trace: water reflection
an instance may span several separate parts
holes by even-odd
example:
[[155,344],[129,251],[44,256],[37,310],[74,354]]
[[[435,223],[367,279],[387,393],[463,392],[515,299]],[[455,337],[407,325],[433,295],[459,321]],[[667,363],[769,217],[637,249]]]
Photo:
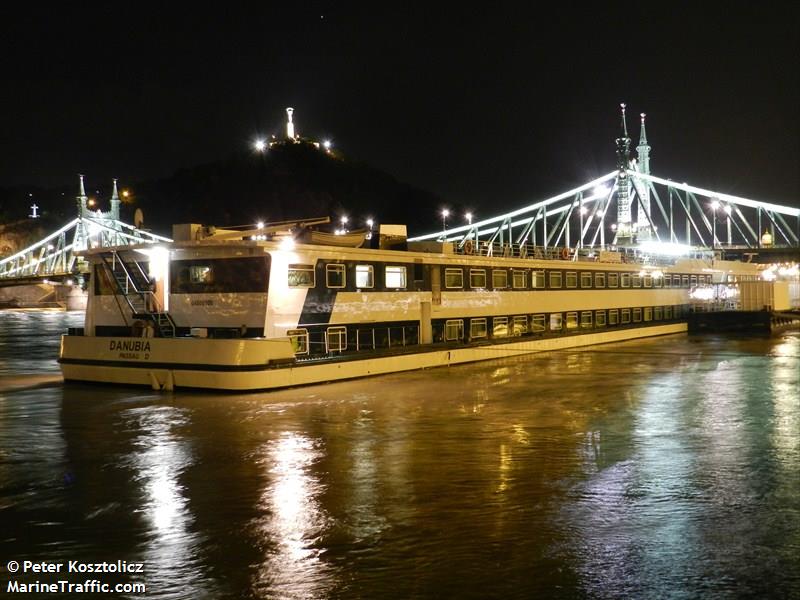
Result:
[[265,446],[259,463],[264,472],[265,481],[260,506],[265,515],[257,525],[266,556],[256,575],[254,586],[260,595],[284,598],[323,598],[329,587],[328,568],[320,559],[323,551],[319,542],[329,525],[329,519],[319,499],[325,488],[313,471],[314,464],[324,455],[320,441],[286,431],[280,437]]
[[181,482],[181,477],[192,465],[193,459],[190,444],[176,432],[190,425],[188,411],[166,406],[144,406],[127,410],[121,413],[126,429],[132,429],[138,432],[131,449],[129,464],[142,491],[142,504],[140,509],[148,523],[145,546],[142,556],[147,566],[147,582],[152,591],[158,591],[161,598],[201,597],[207,594],[206,577],[198,556],[198,550],[203,540],[191,530],[193,517],[188,508],[187,491]]

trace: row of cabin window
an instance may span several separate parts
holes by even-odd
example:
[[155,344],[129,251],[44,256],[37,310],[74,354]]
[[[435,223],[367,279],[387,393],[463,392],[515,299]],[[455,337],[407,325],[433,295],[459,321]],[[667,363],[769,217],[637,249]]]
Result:
[[[288,286],[293,287],[315,287],[315,270],[313,265],[291,264],[288,270]],[[384,265],[384,287],[391,289],[405,289],[407,285],[407,267],[398,265]],[[325,266],[326,287],[334,289],[340,289],[347,287],[347,265],[340,263],[330,263]],[[354,269],[355,285],[356,289],[371,289],[375,287],[375,274],[373,265],[365,264],[355,264]]]
[[[644,307],[590,311],[574,311],[563,313],[538,314],[491,318],[491,329],[492,337],[511,337],[523,335],[527,333],[541,333],[547,331],[555,331],[596,328],[634,323],[679,319],[683,310],[680,305],[668,306]],[[457,341],[464,338],[464,319],[450,319],[445,322],[444,333],[444,341]],[[489,338],[488,318],[474,318],[469,320],[469,339]]]
[[[710,276],[667,274],[660,277],[654,277],[649,274],[644,275],[628,273],[585,272],[569,271],[530,271],[531,289],[545,289],[545,274],[548,273],[548,289],[574,289],[579,287],[583,289],[624,288],[637,288],[688,287],[710,282]],[[464,268],[445,268],[444,279],[445,289],[464,289]],[[487,270],[479,268],[469,268],[468,273],[468,288],[485,289],[488,281]],[[508,271],[503,269],[492,269],[491,274],[493,289],[507,289],[509,285]],[[511,289],[528,289],[528,271],[511,269]]]
[[[598,328],[636,323],[669,320],[680,318],[682,313],[682,305],[668,305],[662,306],[586,311],[572,311],[564,313],[554,313],[469,319],[469,340],[489,338],[489,323],[491,319],[491,338],[522,336],[528,333],[539,333],[554,331]],[[345,351],[347,347],[347,328],[343,326],[332,326],[325,329],[325,349],[327,353]],[[309,331],[303,328],[287,331],[296,355],[309,355]],[[464,339],[464,319],[450,319],[445,321],[444,330],[444,341],[458,341]]]

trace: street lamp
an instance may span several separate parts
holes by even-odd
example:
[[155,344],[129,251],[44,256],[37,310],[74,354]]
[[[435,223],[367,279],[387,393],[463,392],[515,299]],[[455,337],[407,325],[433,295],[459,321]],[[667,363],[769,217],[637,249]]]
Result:
[[472,220],[473,216],[471,212],[467,212],[465,215],[465,217],[468,223],[468,225],[472,225]]
[[266,148],[266,143],[263,139],[259,139],[255,141],[254,145],[254,149],[258,152],[264,152]]
[[713,200],[710,205],[712,209],[712,249],[716,248],[716,212],[720,205],[719,200]]
[[443,238],[446,237],[446,219],[449,215],[449,210],[447,209],[443,209],[441,215],[442,213],[443,229]]

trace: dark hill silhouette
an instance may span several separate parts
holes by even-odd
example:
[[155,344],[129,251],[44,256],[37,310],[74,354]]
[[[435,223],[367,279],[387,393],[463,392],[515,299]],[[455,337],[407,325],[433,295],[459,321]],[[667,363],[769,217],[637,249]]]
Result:
[[378,223],[405,223],[412,229],[430,230],[441,202],[437,196],[398,181],[390,175],[361,163],[345,160],[338,154],[326,152],[306,143],[291,143],[272,148],[263,154],[242,153],[226,160],[179,171],[167,179],[139,184],[135,188],[135,206],[143,208],[146,226],[157,229],[181,222],[198,222],[222,227],[255,223],[259,220],[275,221],[322,216],[330,216],[335,225],[343,214],[350,219],[349,228],[363,227],[366,219],[371,217]]
[[[442,200],[436,195],[403,183],[386,173],[361,162],[348,160],[338,153],[324,151],[306,142],[280,144],[261,154],[247,151],[216,162],[180,170],[167,178],[136,183],[121,181],[120,188],[131,188],[134,197],[121,207],[121,219],[132,224],[135,208],[143,209],[146,228],[170,235],[172,224],[193,222],[223,227],[293,219],[331,216],[333,229],[343,214],[349,218],[348,229],[362,228],[367,218],[373,218],[376,223],[397,223],[409,225],[409,232],[426,232],[436,228]],[[77,175],[75,184],[51,189],[36,189],[33,198],[40,205],[43,218],[35,224],[49,232],[76,216]],[[32,188],[0,188],[0,224],[26,219],[31,200],[28,194]],[[100,199],[98,206],[107,211],[111,182],[99,182],[89,174],[87,191]]]

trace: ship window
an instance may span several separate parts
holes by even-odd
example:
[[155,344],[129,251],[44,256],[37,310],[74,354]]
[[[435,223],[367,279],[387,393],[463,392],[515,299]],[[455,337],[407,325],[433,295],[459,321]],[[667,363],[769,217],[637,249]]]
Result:
[[647,321],[652,321],[653,317],[653,311],[651,307],[645,307],[643,310],[644,321],[649,322]]
[[534,271],[532,274],[532,287],[534,288],[541,289],[545,288],[545,271]]
[[578,316],[577,312],[567,312],[566,315],[566,329],[574,329],[578,328]]
[[485,318],[478,319],[471,319],[470,324],[470,339],[483,338],[487,337],[487,323]]
[[523,316],[514,316],[512,320],[512,335],[517,336],[523,335],[528,332],[527,320],[527,316],[521,315]]
[[654,308],[654,320],[658,321],[662,320],[662,307],[659,306]]
[[298,264],[290,264],[288,268],[288,283],[289,287],[314,287],[315,283],[314,265]]
[[680,318],[682,314],[682,306],[680,305],[675,305],[674,308],[674,318]]
[[486,275],[486,271],[483,269],[470,269],[470,287],[475,288],[485,288],[487,280]]
[[550,271],[549,276],[549,287],[552,289],[558,289],[562,287],[562,273],[559,271]]
[[631,321],[631,314],[630,309],[622,309],[621,312],[621,323],[624,324],[629,324]]
[[593,275],[589,272],[582,272],[580,278],[580,288],[591,288],[592,286]]
[[580,318],[580,324],[581,328],[592,328],[592,311],[582,311]]
[[290,340],[295,354],[309,354],[309,332],[305,329],[287,330],[287,336]]
[[691,286],[693,287],[697,285],[698,280],[696,275],[692,275],[691,278]]
[[631,275],[628,273],[622,273],[621,276],[621,287],[624,288],[629,288],[631,284]]
[[672,318],[672,306],[669,305],[664,307],[664,318],[668,320]]
[[385,284],[386,288],[402,289],[406,288],[406,266],[386,266],[385,271]]
[[326,283],[328,288],[344,288],[346,284],[345,264],[328,264],[326,267]]
[[452,289],[454,288],[461,289],[463,288],[463,270],[454,268],[446,268],[445,271],[445,287]]
[[633,323],[637,323],[642,321],[642,312],[641,308],[634,308],[633,311]]
[[566,288],[577,288],[577,272],[566,272]]
[[196,259],[172,261],[170,271],[170,290],[174,294],[219,293],[264,293],[268,290],[269,257],[242,257],[207,259]]
[[496,317],[492,319],[493,323],[493,337],[507,337],[509,332],[508,325],[508,317]]
[[605,327],[606,323],[606,315],[605,311],[595,311],[595,321],[597,327]]
[[608,287],[611,288],[616,288],[618,287],[619,279],[619,274],[617,273],[609,273],[608,276]]
[[450,341],[461,340],[463,337],[463,333],[464,327],[463,320],[460,319],[456,320],[447,320],[445,323],[445,340]]
[[562,329],[562,321],[563,319],[560,313],[550,314],[550,331],[558,331]]
[[347,330],[345,326],[327,327],[326,336],[326,346],[328,352],[339,352],[347,350]]
[[212,267],[209,265],[191,265],[189,268],[189,280],[191,284],[208,284],[213,283],[213,276]]
[[635,273],[632,277],[632,287],[636,288],[640,288],[642,285],[642,279],[641,275]]
[[492,282],[493,289],[503,289],[508,287],[508,274],[506,270],[492,270]]
[[595,288],[606,288],[606,277],[605,273],[595,273],[594,280]]
[[663,278],[663,283],[664,287],[668,288],[672,286],[672,276],[669,274],[665,274]]
[[356,289],[374,288],[374,271],[372,265],[356,265],[355,269],[356,285]]
[[687,288],[689,287],[689,276],[687,275],[683,275],[682,278],[682,287]]
[[537,314],[531,316],[531,332],[543,332],[545,329],[545,314]]
[[643,276],[643,283],[645,288],[649,288],[653,287],[653,279],[651,275],[648,274]]
[[657,275],[657,274],[653,276],[653,286],[657,288],[659,288],[663,287],[663,275]]
[[512,270],[512,283],[514,289],[526,289],[526,272],[522,270]]
[[617,309],[612,309],[608,311],[608,324],[613,326],[619,324],[619,313]]

